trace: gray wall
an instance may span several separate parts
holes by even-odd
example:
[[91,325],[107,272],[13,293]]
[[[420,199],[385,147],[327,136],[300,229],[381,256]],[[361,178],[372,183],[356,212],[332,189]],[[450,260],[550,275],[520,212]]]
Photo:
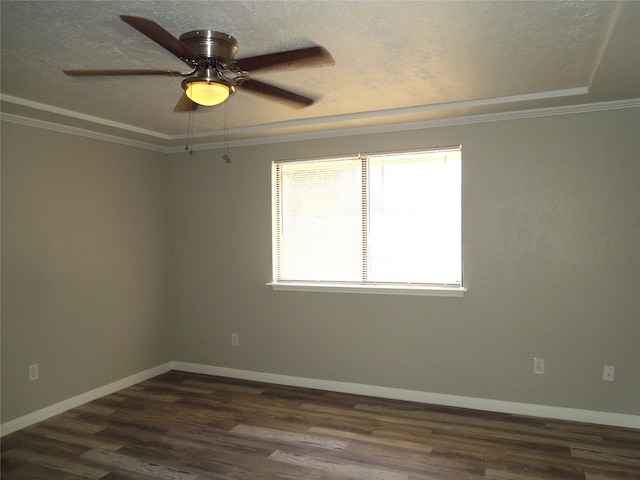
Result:
[[[172,360],[263,372],[536,404],[640,415],[640,205],[637,186],[640,176],[639,109],[622,110],[320,140],[232,148],[232,164],[224,163],[221,150],[169,155],[3,122],[2,127],[2,423]],[[463,184],[465,280],[469,290],[464,298],[410,297],[329,293],[275,292],[265,285],[271,275],[270,161],[274,159],[430,147],[463,144]],[[532,374],[533,356],[545,356],[547,373],[542,376]],[[615,383],[602,382],[603,364],[616,365]],[[27,382],[27,365],[40,363],[40,381]],[[230,347],[230,333],[240,333],[240,347]]]
[[[519,402],[640,415],[640,243],[640,144],[638,140],[639,109],[507,121],[373,135],[233,148],[231,165],[222,161],[222,150],[170,156],[170,206],[174,323],[173,360],[263,372]],[[328,293],[275,292],[265,285],[271,274],[270,162],[274,159],[445,146],[463,144],[463,207],[465,283],[469,290],[463,299]],[[546,358],[546,375],[533,375],[533,356]],[[602,382],[603,364],[616,366],[615,382]],[[230,333],[240,333],[240,347],[230,346]]]
[[[163,154],[41,129],[2,122],[2,423],[170,361],[168,286],[169,281],[166,213],[167,161]],[[40,380],[27,382],[28,364],[39,363]]]

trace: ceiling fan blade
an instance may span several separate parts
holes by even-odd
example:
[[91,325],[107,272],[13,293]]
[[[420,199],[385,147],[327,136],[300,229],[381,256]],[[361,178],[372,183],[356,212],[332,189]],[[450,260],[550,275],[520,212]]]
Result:
[[275,71],[314,67],[329,66],[335,63],[333,57],[324,47],[318,46],[300,49],[280,52],[249,57],[237,60],[237,65],[240,69],[251,73]]
[[187,96],[184,91],[182,95],[174,107],[173,111],[177,113],[184,112],[195,111],[199,106],[198,104],[190,100]]
[[80,77],[87,76],[127,76],[146,75],[179,76],[183,76],[182,72],[167,70],[144,70],[117,69],[113,70],[62,70],[65,75]]
[[190,60],[197,61],[200,57],[186,45],[154,21],[141,17],[122,15],[119,17],[125,22],[163,47],[185,62],[191,64]]
[[238,85],[238,87],[251,93],[284,103],[295,108],[300,108],[312,105],[315,101],[312,99],[295,93],[254,79],[247,79]]

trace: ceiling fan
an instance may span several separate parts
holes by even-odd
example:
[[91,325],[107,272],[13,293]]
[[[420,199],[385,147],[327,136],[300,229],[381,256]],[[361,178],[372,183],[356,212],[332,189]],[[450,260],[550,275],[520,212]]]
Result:
[[222,103],[238,89],[262,96],[298,108],[309,106],[314,103],[313,99],[252,78],[249,73],[262,73],[282,70],[333,65],[334,61],[331,55],[324,47],[318,46],[261,55],[239,59],[234,58],[238,48],[236,39],[228,34],[210,30],[195,30],[182,34],[179,39],[175,37],[156,22],[142,17],[120,15],[122,20],[166,49],[188,65],[192,69],[185,73],[179,71],[165,70],[62,70],[65,74],[78,77],[89,76],[134,76],[138,75],[184,77],[182,87],[185,91],[174,108],[176,112],[194,110],[199,105],[210,106]]

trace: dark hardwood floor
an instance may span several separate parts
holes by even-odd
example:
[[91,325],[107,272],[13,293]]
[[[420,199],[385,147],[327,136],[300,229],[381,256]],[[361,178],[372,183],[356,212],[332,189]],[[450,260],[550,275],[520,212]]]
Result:
[[640,479],[640,430],[539,419],[473,411],[183,373],[173,371],[105,397],[4,437],[1,446],[1,480],[158,479],[174,480],[231,479],[391,480],[460,479],[568,479],[601,480]]

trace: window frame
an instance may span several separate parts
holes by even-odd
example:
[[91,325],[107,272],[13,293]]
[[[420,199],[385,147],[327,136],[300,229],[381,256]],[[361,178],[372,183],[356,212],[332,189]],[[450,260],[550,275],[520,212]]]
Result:
[[324,281],[314,281],[277,280],[277,251],[275,235],[278,230],[277,223],[277,196],[276,177],[277,165],[289,162],[296,162],[333,160],[414,154],[426,154],[435,152],[458,151],[462,156],[462,145],[455,146],[431,148],[420,150],[401,151],[320,157],[277,160],[272,161],[272,228],[271,232],[272,244],[272,280],[266,284],[274,290],[284,291],[377,294],[452,297],[463,297],[467,289],[464,280],[463,235],[462,220],[462,164],[460,174],[460,245],[461,277],[460,285],[454,284],[435,284],[402,282],[396,283],[388,282]]

